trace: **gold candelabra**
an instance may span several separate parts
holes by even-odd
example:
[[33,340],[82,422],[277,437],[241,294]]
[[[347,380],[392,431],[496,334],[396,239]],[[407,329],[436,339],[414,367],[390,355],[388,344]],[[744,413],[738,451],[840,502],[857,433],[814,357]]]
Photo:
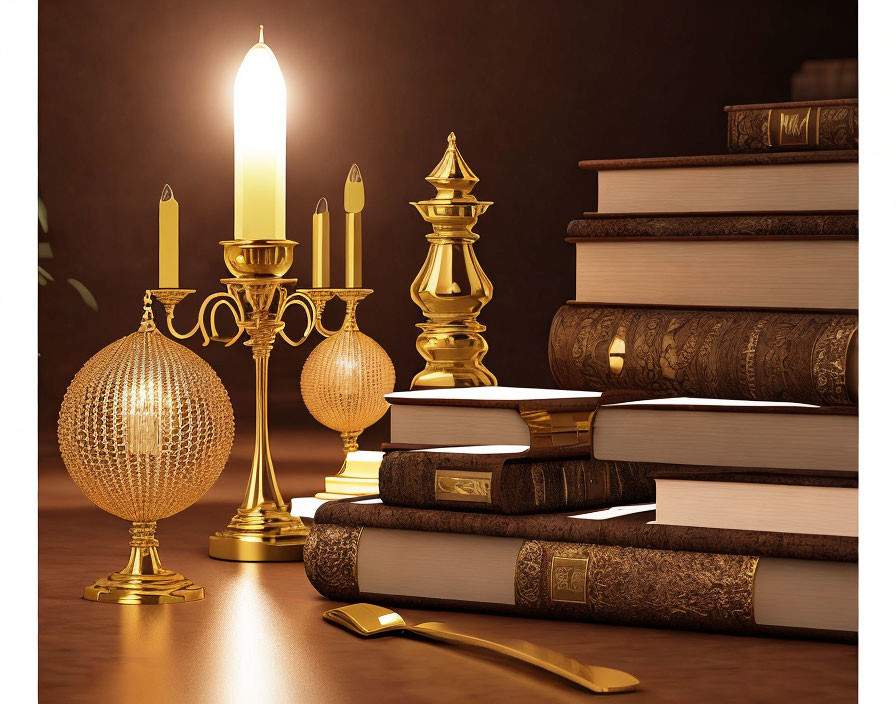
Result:
[[438,190],[433,199],[411,203],[434,230],[426,236],[430,244],[427,257],[411,288],[411,296],[428,320],[416,326],[423,329],[416,342],[417,349],[426,362],[425,368],[413,378],[410,389],[486,386],[497,385],[497,379],[481,362],[489,348],[482,334],[487,328],[476,320],[481,310],[492,298],[493,286],[478,262],[473,247],[479,236],[471,230],[479,218],[493,202],[478,201],[471,192],[479,180],[464,160],[457,148],[453,131],[448,138],[448,146],[440,162],[425,180]]
[[[231,346],[246,334],[245,345],[251,348],[255,369],[255,445],[248,483],[243,500],[227,527],[209,537],[209,556],[219,559],[256,562],[302,560],[304,546],[309,530],[298,517],[292,516],[278,486],[269,445],[268,424],[268,363],[274,343],[279,336],[293,348],[303,344],[315,329],[326,338],[338,332],[326,328],[321,322],[326,303],[336,297],[344,301],[352,314],[360,301],[371,293],[372,289],[350,288],[298,288],[290,294],[289,289],[297,284],[297,279],[284,277],[291,267],[295,242],[284,238],[222,241],[225,263],[234,278],[221,279],[227,290],[209,295],[200,306],[196,324],[186,333],[176,332],[173,323],[176,305],[195,290],[174,288],[153,290],[152,294],[165,307],[167,328],[171,335],[183,340],[200,332],[205,346],[212,341]],[[298,339],[291,339],[285,332],[284,313],[293,305],[302,307],[308,320],[303,333]],[[215,321],[220,308],[227,308],[238,327],[233,336],[219,335]]]

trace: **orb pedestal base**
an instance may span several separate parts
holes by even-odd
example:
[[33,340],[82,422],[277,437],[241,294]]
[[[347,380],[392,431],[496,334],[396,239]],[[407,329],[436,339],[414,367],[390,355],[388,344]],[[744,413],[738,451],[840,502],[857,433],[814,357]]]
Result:
[[204,598],[204,588],[187,579],[182,575],[168,569],[160,569],[157,574],[134,575],[121,572],[111,574],[84,589],[83,598],[90,601],[124,604],[171,604],[197,601]]

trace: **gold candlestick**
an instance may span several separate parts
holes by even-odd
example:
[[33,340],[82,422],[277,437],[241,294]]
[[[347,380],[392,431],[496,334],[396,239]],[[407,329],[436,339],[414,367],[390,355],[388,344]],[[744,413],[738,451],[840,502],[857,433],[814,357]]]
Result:
[[430,245],[427,257],[411,288],[411,297],[429,321],[416,325],[424,331],[418,336],[416,348],[426,362],[425,368],[413,378],[411,389],[463,387],[497,385],[497,379],[481,362],[489,347],[481,334],[487,328],[477,321],[478,314],[493,296],[493,287],[477,260],[472,246],[480,238],[471,229],[492,202],[479,201],[471,193],[478,180],[457,149],[453,131],[448,138],[448,147],[440,162],[425,180],[438,189],[434,199],[411,203],[426,221],[432,224],[433,230],[427,237]]
[[[221,279],[227,290],[211,294],[201,303],[196,324],[188,333],[178,333],[173,326],[175,306],[194,290],[186,289],[159,289],[151,292],[165,306],[168,331],[176,338],[185,339],[199,332],[205,345],[212,341],[233,345],[245,334],[245,345],[251,348],[255,369],[256,411],[255,446],[248,484],[242,502],[227,527],[210,536],[209,555],[214,558],[249,562],[301,560],[308,529],[299,518],[291,515],[278,486],[269,445],[268,428],[268,362],[274,343],[279,336],[292,347],[303,344],[315,329],[326,337],[336,333],[322,326],[321,317],[326,302],[335,296],[350,293],[343,289],[298,289],[290,294],[287,289],[298,283],[296,279],[284,278],[292,263],[294,242],[286,239],[222,241],[225,263],[234,278]],[[307,322],[301,337],[293,341],[285,332],[284,312],[295,304],[305,311]],[[214,317],[221,307],[230,311],[237,327],[236,333],[230,336],[218,334]],[[372,291],[362,290],[364,296]]]
[[345,288],[360,288],[362,284],[362,227],[361,212],[364,208],[365,200],[363,181],[357,164],[353,164],[347,177],[344,190],[344,208],[346,212],[345,253]]

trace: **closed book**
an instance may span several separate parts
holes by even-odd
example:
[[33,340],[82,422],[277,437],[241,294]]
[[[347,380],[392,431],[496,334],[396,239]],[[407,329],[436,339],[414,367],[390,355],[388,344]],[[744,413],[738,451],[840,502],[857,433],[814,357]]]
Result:
[[[795,233],[803,228],[801,216],[700,216],[647,218],[591,218],[573,221],[568,228],[576,253],[576,282],[575,297],[578,302],[689,306],[813,309],[856,309],[858,305],[858,248],[857,219],[856,215],[806,216],[806,229],[816,225],[818,232]],[[640,221],[626,226],[626,220]]]
[[620,306],[570,303],[560,308],[553,320],[549,337],[549,364],[557,386],[570,389],[637,390],[659,396],[679,396],[800,402],[825,406],[854,405],[857,398],[857,315],[853,312],[747,310]]
[[460,608],[554,618],[747,634],[763,633],[854,640],[857,627],[857,540],[852,538],[696,528],[650,524],[654,513],[630,507],[571,516],[559,514],[510,517],[490,514],[435,511],[340,501],[319,508],[305,551],[305,569],[311,584],[326,597],[342,601],[369,601],[423,608]]
[[[387,452],[379,469],[379,492],[383,502],[389,505],[509,514],[539,513],[654,501],[654,481],[647,476],[652,465],[634,463],[594,460],[590,453],[559,459],[531,457],[525,448],[507,448],[500,446],[477,446]],[[506,448],[523,451],[506,452]]]
[[834,151],[783,152],[606,160],[588,160],[579,162],[580,168],[597,172],[597,213],[683,213],[858,210],[858,152],[854,150]]
[[726,106],[728,150],[733,153],[754,152],[764,152],[776,150],[833,150],[858,149],[858,99],[848,99]]
[[512,445],[529,447],[529,454],[554,455],[559,451],[565,454],[570,446],[589,444],[592,415],[602,399],[602,392],[493,386],[486,387],[439,389],[390,393],[385,396],[390,405],[391,443],[402,446],[431,447],[486,445]]
[[753,470],[749,468],[703,468],[660,466],[653,473],[656,483],[656,521],[663,524],[812,534],[858,536],[858,472],[803,470]]
[[603,405],[596,415],[593,428],[593,453],[596,458],[638,463],[677,464],[696,468],[733,467],[748,468],[752,471],[787,471],[793,474],[801,471],[828,476],[858,471],[858,413],[856,407],[823,407],[795,403],[677,397]]

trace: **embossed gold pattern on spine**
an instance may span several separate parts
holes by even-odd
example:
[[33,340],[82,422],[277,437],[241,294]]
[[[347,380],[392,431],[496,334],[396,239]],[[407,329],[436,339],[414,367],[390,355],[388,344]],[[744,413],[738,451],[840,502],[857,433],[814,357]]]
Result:
[[516,565],[515,604],[523,610],[535,614],[548,613],[603,622],[741,632],[754,628],[753,609],[754,578],[759,558],[754,557],[526,540],[519,551]]
[[[338,297],[345,302],[352,315],[360,300],[372,292],[368,289],[338,289],[328,288],[288,290],[298,284],[295,278],[283,278],[292,265],[295,241],[283,239],[222,240],[225,265],[234,278],[220,279],[226,290],[209,295],[200,306],[196,324],[186,333],[177,333],[173,323],[176,305],[196,290],[188,289],[160,289],[152,291],[153,296],[164,305],[169,334],[181,340],[200,333],[205,346],[214,341],[231,347],[245,335],[244,345],[251,349],[255,368],[255,445],[248,483],[242,502],[227,527],[209,537],[209,556],[219,559],[256,562],[301,560],[306,539],[309,531],[299,517],[292,516],[279,488],[270,449],[268,427],[268,371],[270,354],[278,337],[293,347],[303,344],[315,330],[326,338],[338,332],[326,329],[322,323],[322,314],[327,302]],[[301,337],[294,339],[287,335],[284,314],[294,305],[304,310],[306,321]],[[237,329],[234,334],[219,334],[215,316],[221,308],[229,312]]]
[[738,153],[801,149],[841,150],[858,148],[858,104],[808,107],[734,110],[728,112],[728,147],[730,152]]
[[[854,369],[858,358],[851,346],[857,336],[858,319],[857,315],[815,312],[742,311],[659,308],[631,308],[590,305],[564,305],[554,317],[549,340],[549,361],[556,383],[562,388],[589,389],[637,389],[662,395],[800,402],[821,405],[854,405],[857,399]],[[609,349],[622,337],[626,348],[625,363],[620,373],[613,371]]]
[[491,495],[492,473],[454,470],[437,470],[435,474],[435,499],[443,501],[457,501],[491,503]]
[[362,528],[328,524],[316,524],[312,529],[307,541],[305,563],[306,575],[313,586],[329,598],[344,601],[352,601],[358,598],[357,560]]
[[481,310],[493,297],[493,286],[477,260],[473,246],[480,236],[472,231],[479,217],[493,202],[479,201],[471,192],[479,180],[466,163],[457,148],[455,134],[451,133],[448,138],[448,147],[442,159],[426,179],[438,192],[433,199],[410,203],[434,229],[427,237],[429,248],[426,260],[411,286],[411,298],[421,309],[427,321],[416,325],[422,330],[415,346],[426,362],[425,368],[413,378],[411,389],[464,387],[497,385],[497,379],[481,362],[489,348],[482,334],[487,328],[476,320]]

